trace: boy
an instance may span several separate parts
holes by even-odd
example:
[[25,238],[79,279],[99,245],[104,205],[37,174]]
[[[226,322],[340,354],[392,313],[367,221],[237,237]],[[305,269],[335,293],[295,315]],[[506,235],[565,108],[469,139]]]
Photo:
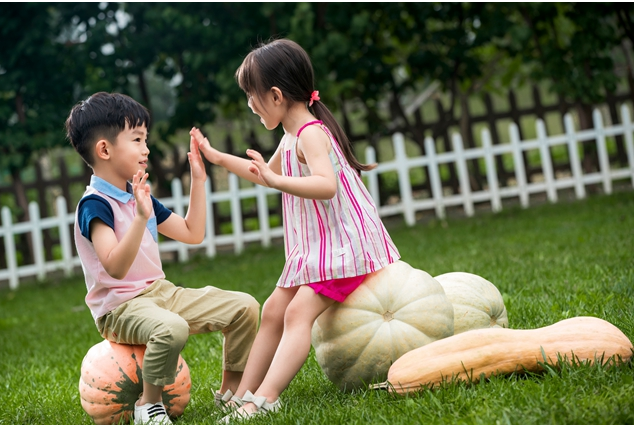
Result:
[[224,359],[221,392],[236,391],[257,329],[259,305],[253,297],[245,293],[221,290],[211,286],[198,289],[177,287],[165,279],[161,264],[158,246],[158,232],[178,241],[193,244],[200,243],[204,237],[206,209],[204,184],[207,175],[198,148],[192,137],[188,154],[191,171],[191,187],[189,208],[185,218],[174,214],[151,196],[146,172],[149,150],[146,140],[150,117],[147,109],[125,94],[99,92],[74,106],[65,124],[68,138],[81,157],[93,170],[91,181],[76,209],[75,240],[88,290],[86,300],[101,336],[117,343],[146,346],[143,364],[143,392],[134,409],[134,424],[171,424],[161,399],[163,386],[174,382],[179,355],[189,335],[220,330],[224,333]]

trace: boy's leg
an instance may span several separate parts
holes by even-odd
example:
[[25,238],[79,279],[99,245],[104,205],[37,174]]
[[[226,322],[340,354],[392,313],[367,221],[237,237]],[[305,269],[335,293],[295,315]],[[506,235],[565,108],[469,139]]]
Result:
[[[235,391],[243,371],[258,328],[259,303],[250,295],[240,292],[223,290],[210,286],[202,288],[186,288],[174,287],[165,294],[166,308],[180,315],[188,324],[190,328],[190,334],[196,334],[214,331],[220,331],[224,334],[223,362],[224,380],[235,381],[230,383],[226,382],[222,386],[222,390],[229,389]],[[231,385],[234,388],[223,388]]]
[[[161,390],[163,386],[174,382],[179,355],[187,340],[189,333],[188,324],[180,316],[161,307],[157,301],[156,294],[162,286],[162,280],[154,283],[146,293],[123,304],[100,319],[98,323],[102,336],[117,343],[135,345],[146,345],[142,369],[142,375],[144,382],[144,397],[141,401],[155,402],[160,401]],[[154,400],[146,400],[149,396]],[[157,388],[147,386],[151,385]]]

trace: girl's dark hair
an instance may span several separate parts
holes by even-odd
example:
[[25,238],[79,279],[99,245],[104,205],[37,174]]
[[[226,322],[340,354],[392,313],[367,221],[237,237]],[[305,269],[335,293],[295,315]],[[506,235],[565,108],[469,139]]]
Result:
[[[288,39],[278,39],[268,43],[259,45],[247,55],[243,62],[236,72],[235,77],[240,88],[248,95],[254,95],[259,96],[274,87],[278,87],[286,98],[296,102],[309,102],[314,89],[314,71],[309,56],[301,46]],[[353,152],[352,146],[346,134],[325,104],[320,101],[314,101],[312,107],[314,116],[325,124],[337,141],[348,162],[358,173],[375,168],[376,164],[362,164],[356,158]]]
[[97,92],[85,100],[78,103],[73,107],[65,123],[67,138],[85,162],[92,167],[94,159],[91,154],[93,145],[100,139],[105,139],[112,143],[116,142],[117,136],[126,128],[126,122],[131,129],[142,125],[149,129],[150,117],[147,109],[129,96],[117,93]]

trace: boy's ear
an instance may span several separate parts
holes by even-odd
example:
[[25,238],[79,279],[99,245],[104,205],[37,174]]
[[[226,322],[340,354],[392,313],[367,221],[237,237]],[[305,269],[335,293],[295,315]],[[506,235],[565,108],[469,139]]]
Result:
[[95,145],[95,158],[98,159],[105,160],[109,159],[110,155],[110,150],[109,152],[110,145],[106,139],[99,139]]
[[270,91],[273,97],[273,100],[276,105],[281,104],[283,101],[283,96],[282,92],[279,88],[274,86],[275,87],[272,87]]

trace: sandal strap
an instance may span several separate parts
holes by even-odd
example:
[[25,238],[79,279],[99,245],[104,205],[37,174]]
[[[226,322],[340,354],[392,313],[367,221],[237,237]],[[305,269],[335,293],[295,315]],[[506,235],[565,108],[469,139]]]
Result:
[[267,402],[267,398],[264,396],[256,396],[248,390],[243,397],[242,400],[243,403],[252,403],[256,405],[259,412],[274,412],[280,408],[280,403],[279,399],[271,403]]
[[223,395],[221,398],[221,401],[224,402],[224,403],[229,401],[234,395],[232,391],[228,389]]

